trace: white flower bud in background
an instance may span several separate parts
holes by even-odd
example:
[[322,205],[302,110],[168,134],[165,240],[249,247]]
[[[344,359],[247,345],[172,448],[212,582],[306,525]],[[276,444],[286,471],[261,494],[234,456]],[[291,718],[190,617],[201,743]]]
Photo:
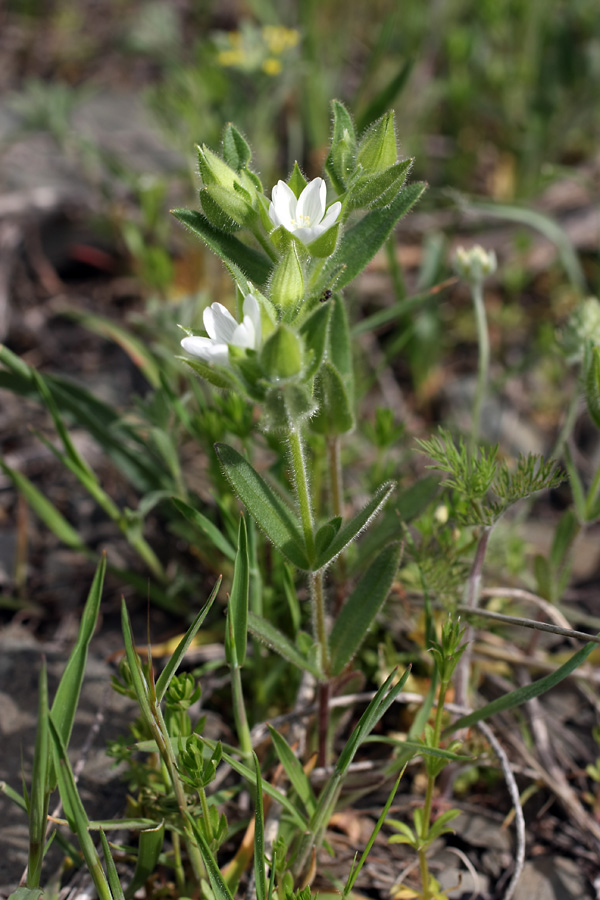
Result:
[[453,258],[453,267],[458,276],[471,284],[478,282],[482,282],[486,277],[494,273],[497,268],[497,261],[495,251],[486,251],[481,245],[476,245],[470,248],[459,247],[456,251]]

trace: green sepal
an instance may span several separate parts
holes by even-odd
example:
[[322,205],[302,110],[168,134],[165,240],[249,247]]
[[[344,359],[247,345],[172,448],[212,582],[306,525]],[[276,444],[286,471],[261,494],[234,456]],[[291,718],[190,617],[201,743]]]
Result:
[[234,124],[230,122],[226,125],[223,136],[223,150],[225,161],[229,166],[237,172],[248,165],[252,157],[252,152],[250,146]]
[[270,297],[276,307],[285,311],[295,309],[304,297],[305,291],[304,273],[297,246],[295,241],[291,241],[275,268],[270,285]]
[[207,187],[200,189],[199,197],[203,212],[207,219],[214,228],[226,233],[231,233],[240,230],[241,226],[235,221],[211,195]]
[[349,393],[353,394],[353,378],[354,374],[352,348],[346,304],[341,294],[336,293],[331,299],[331,307],[332,311],[329,334],[329,358],[342,376],[346,387]]
[[303,175],[296,160],[290,177],[288,181],[288,185],[296,197],[298,198],[308,183],[306,179]]
[[308,380],[314,377],[321,365],[326,351],[329,327],[332,311],[332,303],[319,304],[317,309],[302,323],[299,332],[304,342],[305,358],[305,369],[303,373],[303,379]]
[[342,103],[337,100],[332,100],[333,128],[330,151],[325,163],[325,169],[331,180],[338,194],[343,193],[346,189],[348,182],[356,167],[356,135],[352,118]]
[[394,122],[395,114],[393,110],[385,114],[366,130],[360,141],[356,159],[357,166],[361,166],[366,175],[374,175],[384,171],[396,163],[398,154]]
[[303,364],[303,352],[302,341],[298,334],[284,324],[280,324],[265,342],[260,353],[260,365],[266,377],[272,381],[286,380],[294,377],[301,372]]
[[246,507],[258,525],[284,556],[298,568],[306,570],[309,566],[299,523],[295,513],[286,503],[236,450],[224,443],[216,443],[215,449],[225,475],[237,496]]
[[331,672],[333,676],[339,675],[358,651],[390,591],[400,563],[401,547],[398,543],[384,549],[377,557],[363,576],[342,609],[336,620],[330,636],[331,660]]
[[244,244],[235,237],[216,228],[198,211],[186,209],[172,209],[172,214],[187,228],[203,240],[205,244],[219,256],[238,284],[243,285],[246,277],[261,288],[267,283],[272,269],[272,263],[264,254]]
[[235,191],[216,184],[211,184],[204,188],[200,193],[203,209],[206,213],[210,205],[207,201],[209,197],[218,208],[238,226],[251,226],[258,217],[257,213],[252,206],[252,199],[248,192],[239,185]]
[[225,162],[205,145],[201,146],[197,145],[197,148],[200,174],[204,185],[216,184],[229,189],[233,190],[234,184],[237,180],[237,173]]
[[349,393],[346,388],[342,376],[334,365],[327,360],[321,367],[315,377],[315,394],[318,405],[317,413],[312,417],[310,424],[312,430],[322,435],[333,436],[347,433],[355,427],[355,418]]
[[340,222],[336,223],[308,245],[307,248],[311,256],[317,258],[328,258],[334,253],[338,240],[340,229]]
[[290,421],[297,423],[305,420],[314,414],[316,406],[312,393],[305,385],[292,382],[279,387],[273,388],[266,393],[263,406],[264,420],[264,426],[267,431],[288,433],[290,428]]
[[362,175],[354,180],[349,190],[345,204],[346,209],[349,210],[367,207],[376,208],[387,206],[394,198],[402,188],[413,162],[411,158],[396,163],[384,171],[373,176],[369,175]]

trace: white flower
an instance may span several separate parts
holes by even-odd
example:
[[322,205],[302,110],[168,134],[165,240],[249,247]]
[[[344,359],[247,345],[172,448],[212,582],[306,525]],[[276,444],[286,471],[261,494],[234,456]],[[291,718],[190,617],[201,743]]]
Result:
[[210,363],[227,366],[229,362],[229,346],[258,350],[261,343],[261,321],[259,304],[254,294],[246,294],[243,305],[243,320],[239,324],[223,305],[216,302],[204,310],[203,321],[208,337],[188,336],[181,340],[181,346],[190,354]]
[[269,217],[275,226],[281,226],[297,236],[303,243],[307,244],[313,241],[335,224],[343,205],[338,201],[334,202],[326,212],[326,184],[322,178],[318,177],[308,183],[298,198],[284,181],[280,180],[272,191],[272,201],[269,208]]

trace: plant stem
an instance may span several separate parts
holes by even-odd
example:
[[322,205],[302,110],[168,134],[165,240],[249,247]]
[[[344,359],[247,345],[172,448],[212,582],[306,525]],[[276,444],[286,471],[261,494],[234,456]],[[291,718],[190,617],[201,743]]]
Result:
[[[329,475],[330,499],[330,511],[332,515],[342,517],[343,509],[343,486],[340,447],[340,439],[337,435],[327,437],[327,452]],[[340,613],[344,600],[344,584],[346,580],[346,568],[344,552],[342,552],[336,561],[339,580],[338,589],[336,593],[334,606],[336,615]]]
[[252,753],[252,744],[242,689],[241,676],[241,669],[239,665],[233,665],[230,667],[232,683],[233,705],[233,711],[237,734],[241,749],[245,756],[250,757]]
[[296,492],[303,530],[306,549],[309,560],[312,564],[315,556],[315,543],[313,518],[302,441],[298,428],[293,425],[290,429],[289,442]]
[[477,381],[473,409],[471,435],[471,450],[475,448],[479,439],[481,422],[481,412],[488,379],[490,354],[489,337],[483,293],[483,280],[477,280],[472,283],[472,295],[475,313],[479,353]]
[[[479,601],[481,586],[483,566],[492,526],[485,526],[481,531],[474,558],[465,589],[464,605],[471,610],[475,610]],[[467,706],[467,700],[469,676],[472,652],[471,644],[473,633],[473,626],[469,624],[465,633],[465,640],[467,647],[457,665],[454,681],[455,691],[455,701],[457,705]]]
[[276,251],[271,243],[262,232],[259,225],[252,229],[252,234],[269,257],[272,262],[278,262],[278,257]]
[[[425,800],[423,810],[421,834],[419,836],[423,843],[429,834],[434,791],[436,778],[433,774],[428,776]],[[444,705],[449,682],[441,681],[434,725],[433,747],[438,748],[440,744]],[[425,848],[421,845],[418,850],[419,865],[423,889],[421,900],[427,900],[431,897],[429,889],[429,873]]]

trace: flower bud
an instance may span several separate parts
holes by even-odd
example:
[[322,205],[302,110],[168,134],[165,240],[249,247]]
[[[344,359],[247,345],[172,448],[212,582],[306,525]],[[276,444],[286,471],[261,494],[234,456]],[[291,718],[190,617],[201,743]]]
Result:
[[301,372],[303,363],[303,350],[301,340],[297,334],[286,325],[280,324],[267,340],[262,349],[260,356],[260,363],[263,371],[270,380],[275,381],[292,378]]
[[476,245],[468,249],[461,246],[457,249],[453,259],[453,265],[456,272],[460,277],[471,284],[482,282],[487,276],[492,274],[496,271],[497,265],[497,259],[494,251],[486,251],[481,245]]
[[357,165],[362,167],[365,175],[374,175],[384,171],[396,163],[398,155],[394,125],[394,112],[391,111],[382,117],[365,133],[359,145],[357,156]]
[[274,270],[270,287],[270,294],[273,301],[278,308],[285,309],[293,308],[304,298],[305,290],[304,276],[295,241],[291,240],[284,254]]

